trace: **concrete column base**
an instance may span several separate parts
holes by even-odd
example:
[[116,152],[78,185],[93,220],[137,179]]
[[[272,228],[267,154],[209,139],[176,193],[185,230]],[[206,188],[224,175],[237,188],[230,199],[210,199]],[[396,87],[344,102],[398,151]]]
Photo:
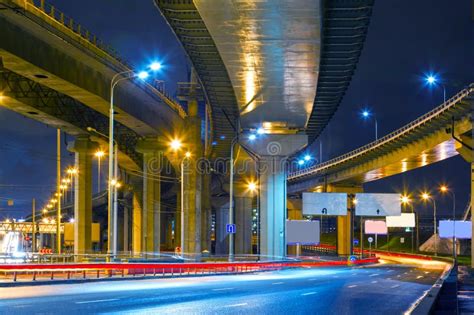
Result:
[[254,140],[250,140],[247,138],[241,140],[242,145],[255,153],[261,157],[259,164],[260,180],[260,226],[261,230],[260,251],[261,256],[270,259],[281,258],[286,256],[286,240],[285,229],[287,212],[286,177],[286,158],[295,152],[303,148],[307,143],[307,136],[298,134],[292,135],[276,135],[266,134]]
[[76,140],[68,145],[68,150],[75,152],[75,166],[78,170],[78,174],[75,176],[74,223],[74,255],[89,253],[92,251],[92,244],[91,240],[92,232],[92,159],[94,154],[98,147],[97,143],[90,141],[89,137],[86,136],[82,137],[77,137]]

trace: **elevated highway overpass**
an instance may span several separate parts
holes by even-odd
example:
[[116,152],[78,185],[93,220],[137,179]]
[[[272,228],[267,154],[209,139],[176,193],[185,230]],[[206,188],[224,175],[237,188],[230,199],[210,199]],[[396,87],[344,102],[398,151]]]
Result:
[[[305,191],[325,190],[325,185],[360,186],[365,183],[408,171],[416,168],[423,167],[454,156],[461,153],[468,162],[472,162],[473,154],[469,147],[473,147],[472,132],[474,100],[474,83],[467,88],[461,91],[442,104],[417,119],[387,135],[373,142],[323,163],[291,172],[288,176],[288,194],[296,194]],[[468,146],[464,146],[454,138],[452,134]]]
[[[266,172],[260,173],[260,199],[261,254],[272,256],[283,256],[287,253],[284,235],[286,211],[286,169],[279,166],[290,156],[312,142],[323,130],[335,112],[348,86],[356,67],[365,40],[373,6],[373,0],[335,1],[284,0],[268,1],[220,1],[218,6],[213,0],[155,0],[156,5],[175,33],[193,64],[212,110],[214,132],[217,137],[213,156],[226,157],[232,144],[239,143],[259,157],[259,163]],[[260,137],[253,139],[247,134],[259,130]],[[229,211],[233,211],[233,197],[231,191]],[[229,236],[231,244],[234,236]]]

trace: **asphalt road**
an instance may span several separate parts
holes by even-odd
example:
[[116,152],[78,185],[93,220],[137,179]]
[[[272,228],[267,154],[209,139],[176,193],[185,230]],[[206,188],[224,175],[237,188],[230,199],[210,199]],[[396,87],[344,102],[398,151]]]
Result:
[[429,288],[440,274],[440,270],[422,269],[407,265],[383,264],[370,267],[302,269],[258,273],[258,274],[172,279],[134,280],[58,285],[0,288],[0,314],[93,314],[97,313],[170,314],[368,314],[401,314]]

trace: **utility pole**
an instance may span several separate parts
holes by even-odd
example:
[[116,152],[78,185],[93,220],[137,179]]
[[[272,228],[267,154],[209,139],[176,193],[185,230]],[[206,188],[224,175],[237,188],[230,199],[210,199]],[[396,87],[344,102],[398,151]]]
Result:
[[35,198],[33,198],[32,201],[32,252],[35,252],[36,250],[36,221],[35,214],[36,216],[35,209]]
[[57,194],[56,198],[57,202],[57,210],[56,229],[57,253],[61,255],[61,229],[60,231],[61,225],[61,188],[60,190],[61,181],[61,130],[57,128],[57,190]]

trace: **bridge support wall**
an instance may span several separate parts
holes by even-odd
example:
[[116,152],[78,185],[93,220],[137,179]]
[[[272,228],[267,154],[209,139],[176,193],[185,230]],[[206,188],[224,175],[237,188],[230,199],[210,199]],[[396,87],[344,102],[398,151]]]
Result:
[[86,136],[84,137],[78,137],[74,142],[69,144],[68,149],[73,152],[75,152],[75,167],[79,170],[74,180],[75,180],[74,220],[74,254],[84,254],[90,252],[92,249],[91,235],[92,223],[92,160],[94,153],[98,147],[97,143],[93,142]]
[[[288,199],[287,203],[288,215],[288,219],[291,220],[301,220],[303,219],[302,210],[302,199]],[[296,256],[298,253],[298,245],[288,245],[287,247],[287,251],[288,255],[291,255]]]
[[252,254],[252,204],[253,198],[245,195],[243,191],[242,194],[237,195],[234,200],[235,206],[235,221],[236,225],[235,244],[235,254],[239,255]]
[[141,198],[141,194],[134,190],[132,201],[132,250],[135,255],[139,255],[142,250],[142,216],[142,207],[140,202]]
[[242,139],[242,144],[249,149],[261,157],[259,161],[260,183],[260,254],[269,258],[282,257],[286,256],[286,242],[285,227],[287,215],[287,193],[286,189],[287,181],[287,167],[286,162],[288,156],[302,148],[307,144],[307,135],[276,135],[266,134],[256,140]]
[[[348,205],[349,207],[347,216],[337,216],[337,251],[338,255],[343,255],[345,256],[353,254],[353,243],[354,225],[355,213],[353,213],[351,208],[352,200],[348,199]],[[359,193],[363,192],[363,188],[359,186],[351,187],[347,187],[328,185],[327,192],[335,192],[351,194]]]
[[143,251],[150,252],[157,254],[160,252],[160,244],[161,236],[160,229],[161,219],[161,185],[159,177],[161,170],[161,161],[162,157],[161,150],[157,137],[147,137],[139,141],[137,145],[137,151],[143,154],[143,170],[144,174],[143,181],[143,203],[142,222],[143,232],[142,247]]

